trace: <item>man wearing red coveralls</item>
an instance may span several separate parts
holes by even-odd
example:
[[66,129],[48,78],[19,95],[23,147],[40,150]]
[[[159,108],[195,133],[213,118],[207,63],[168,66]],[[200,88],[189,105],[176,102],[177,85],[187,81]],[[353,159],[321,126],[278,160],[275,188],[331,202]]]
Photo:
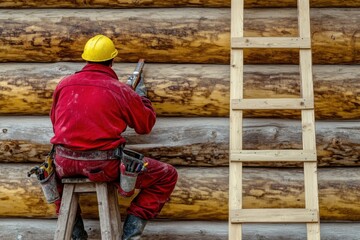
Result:
[[[53,103],[50,115],[53,126],[54,136],[50,142],[56,146],[55,166],[59,192],[62,193],[62,185],[60,180],[64,177],[79,176],[87,177],[93,181],[105,181],[119,183],[119,169],[120,161],[114,155],[114,150],[125,145],[125,140],[121,135],[125,130],[127,126],[134,129],[138,134],[149,134],[156,121],[156,115],[147,94],[143,78],[135,90],[126,84],[119,81],[117,75],[112,69],[113,60],[117,56],[118,52],[110,39],[102,35],[97,35],[86,43],[82,57],[87,63],[82,70],[63,79],[56,88],[53,97]],[[146,171],[139,172],[136,182],[136,188],[141,190],[127,210],[127,215],[124,223],[122,239],[139,239],[148,220],[157,216],[168,199],[174,188],[177,180],[177,172],[171,165],[149,158],[145,157],[144,161],[147,165]],[[72,238],[77,240],[88,239],[80,213],[78,213],[75,222]],[[55,202],[58,214],[61,199]]]

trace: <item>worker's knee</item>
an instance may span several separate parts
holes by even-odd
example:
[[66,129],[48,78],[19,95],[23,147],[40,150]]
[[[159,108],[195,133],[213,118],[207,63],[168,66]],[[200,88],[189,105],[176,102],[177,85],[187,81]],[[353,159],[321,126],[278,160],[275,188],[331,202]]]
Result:
[[173,166],[168,164],[169,168],[168,166],[168,171],[169,181],[175,186],[176,183],[178,178],[178,174],[176,168]]

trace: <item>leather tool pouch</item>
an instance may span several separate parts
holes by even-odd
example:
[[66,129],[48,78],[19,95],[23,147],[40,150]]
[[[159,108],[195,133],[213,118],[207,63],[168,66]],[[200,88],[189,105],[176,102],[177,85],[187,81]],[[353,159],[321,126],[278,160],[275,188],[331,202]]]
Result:
[[55,178],[55,172],[52,172],[46,179],[42,180],[40,180],[40,184],[42,188],[44,195],[48,203],[52,203],[61,198],[57,189],[57,184]]
[[57,183],[55,177],[55,166],[54,162],[55,150],[55,145],[53,145],[51,150],[46,159],[44,163],[40,165],[38,175],[39,173],[38,178],[43,191],[45,197],[48,203],[52,203],[61,198],[57,188]]
[[138,174],[142,171],[144,170],[144,168],[143,155],[137,152],[127,149],[123,149],[122,153],[122,157],[120,167],[120,192],[119,192],[122,196],[129,197],[133,195],[135,191],[135,187]]

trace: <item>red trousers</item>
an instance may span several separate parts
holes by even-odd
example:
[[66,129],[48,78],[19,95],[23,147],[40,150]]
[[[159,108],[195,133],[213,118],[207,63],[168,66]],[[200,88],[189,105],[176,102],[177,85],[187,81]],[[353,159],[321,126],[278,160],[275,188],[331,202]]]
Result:
[[[173,166],[150,158],[145,157],[144,161],[149,163],[146,170],[140,173],[137,178],[136,184],[136,188],[141,190],[133,200],[126,213],[148,220],[156,217],[160,212],[165,203],[168,201],[177,181],[177,171]],[[57,155],[55,160],[57,180],[60,196],[62,195],[63,185],[60,180],[65,177],[72,177],[83,176],[87,177],[92,181],[99,181],[114,182],[118,187],[120,182],[119,175],[119,160],[88,160],[74,160],[66,158]],[[55,202],[57,215],[59,213],[61,198]]]

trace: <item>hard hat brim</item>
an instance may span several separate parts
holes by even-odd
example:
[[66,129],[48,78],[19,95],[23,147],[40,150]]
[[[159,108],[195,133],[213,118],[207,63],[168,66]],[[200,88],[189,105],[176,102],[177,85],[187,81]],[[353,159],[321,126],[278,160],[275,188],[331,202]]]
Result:
[[86,60],[84,61],[98,62],[102,62],[110,60],[115,58],[118,54],[118,50],[114,49],[116,50],[111,54],[111,57],[107,58],[100,59],[96,59],[89,57],[84,53],[82,55],[82,59]]

